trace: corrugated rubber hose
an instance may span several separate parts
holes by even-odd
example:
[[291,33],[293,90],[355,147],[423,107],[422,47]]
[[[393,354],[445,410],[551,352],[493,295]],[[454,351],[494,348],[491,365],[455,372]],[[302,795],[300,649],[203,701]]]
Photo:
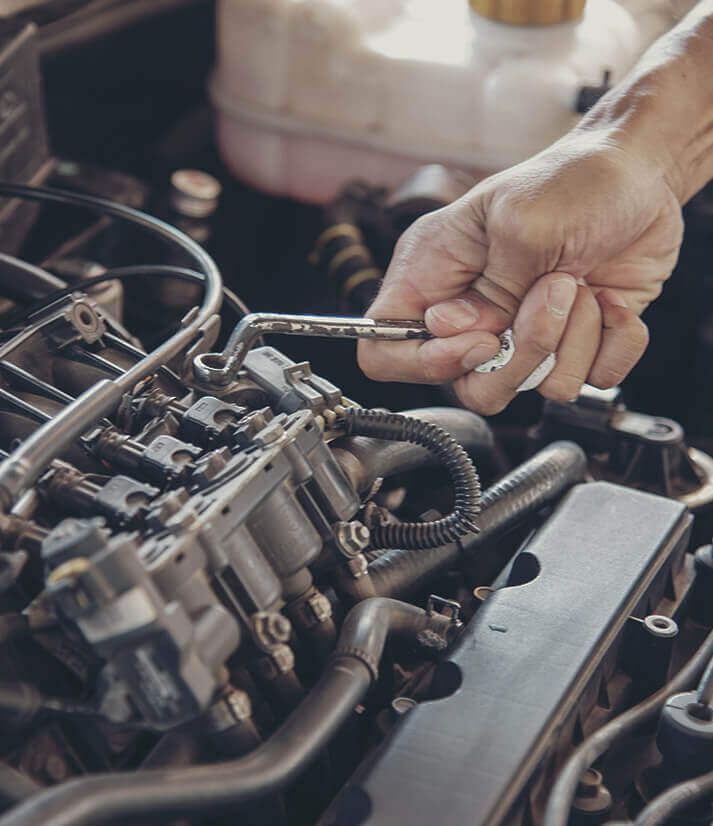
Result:
[[480,482],[475,466],[466,452],[449,433],[437,425],[408,416],[380,411],[355,408],[348,408],[345,414],[344,425],[346,434],[417,444],[429,450],[442,464],[449,473],[454,485],[454,507],[451,513],[440,519],[423,522],[405,522],[376,526],[371,529],[371,545],[375,548],[429,549],[447,544],[470,532],[478,532],[476,518],[480,509]]
[[461,554],[474,551],[485,543],[510,530],[543,507],[556,501],[571,487],[585,479],[587,468],[586,456],[579,446],[570,442],[556,442],[541,451],[505,476],[498,482],[486,490],[481,499],[480,532],[463,537],[460,541],[416,553],[403,548],[384,552],[370,562],[368,570],[375,592],[380,595],[402,598],[416,591],[438,572],[456,563]]

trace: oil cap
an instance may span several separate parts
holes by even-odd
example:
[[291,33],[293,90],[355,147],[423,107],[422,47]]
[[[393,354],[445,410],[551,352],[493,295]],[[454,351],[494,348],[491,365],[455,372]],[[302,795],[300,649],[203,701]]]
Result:
[[587,0],[470,0],[470,5],[475,12],[489,19],[514,25],[534,26],[539,25],[549,25],[578,20],[582,17]]

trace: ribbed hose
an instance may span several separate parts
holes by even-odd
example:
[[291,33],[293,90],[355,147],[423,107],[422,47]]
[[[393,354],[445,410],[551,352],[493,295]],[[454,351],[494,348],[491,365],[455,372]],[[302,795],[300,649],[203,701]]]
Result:
[[418,553],[404,549],[390,550],[379,555],[370,562],[368,571],[377,595],[402,598],[416,591],[438,572],[456,563],[462,551],[471,552],[486,542],[510,530],[546,505],[553,503],[572,486],[585,479],[587,468],[586,456],[578,445],[568,442],[556,442],[541,451],[485,491],[481,500],[480,533],[467,536],[458,543],[454,542]]
[[437,425],[408,416],[372,410],[348,408],[345,415],[345,427],[347,435],[365,436],[393,441],[409,442],[424,447],[438,459],[449,473],[453,482],[455,503],[452,513],[440,519],[421,523],[407,522],[378,526],[371,529],[371,544],[375,548],[429,549],[447,544],[470,532],[478,532],[476,518],[480,510],[480,482],[475,466],[465,451],[449,433]]
[[[368,491],[377,478],[386,478],[433,466],[437,461],[433,454],[419,445],[358,436],[353,438],[345,436],[330,445],[335,456],[359,492]],[[471,457],[477,457],[479,475],[483,470],[492,480],[501,478],[510,468],[486,420],[471,411],[458,408],[438,406],[399,411],[403,415],[432,423],[446,430]]]
[[476,535],[467,537],[461,542],[465,551],[469,551],[504,533],[546,505],[556,500],[570,487],[585,480],[587,473],[587,457],[582,448],[573,442],[559,441],[547,446],[489,488],[484,495],[481,504],[480,532]]

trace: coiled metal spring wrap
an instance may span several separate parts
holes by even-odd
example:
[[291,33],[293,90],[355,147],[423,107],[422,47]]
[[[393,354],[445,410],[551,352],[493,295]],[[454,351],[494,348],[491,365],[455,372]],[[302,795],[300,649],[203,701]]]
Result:
[[420,445],[432,453],[443,465],[451,477],[454,488],[454,507],[452,512],[440,519],[424,522],[405,522],[377,526],[371,529],[372,548],[391,548],[424,549],[437,547],[452,542],[470,532],[478,532],[476,519],[480,509],[481,486],[476,469],[467,453],[449,433],[435,424],[399,414],[355,408],[347,408],[343,422],[347,434],[377,438],[392,441],[403,441]]

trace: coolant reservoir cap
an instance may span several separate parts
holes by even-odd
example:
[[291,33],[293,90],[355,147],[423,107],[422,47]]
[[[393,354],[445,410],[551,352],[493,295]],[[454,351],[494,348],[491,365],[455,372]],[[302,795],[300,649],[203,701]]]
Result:
[[470,0],[470,4],[473,10],[483,16],[496,21],[516,25],[548,25],[577,20],[583,15],[586,0]]

